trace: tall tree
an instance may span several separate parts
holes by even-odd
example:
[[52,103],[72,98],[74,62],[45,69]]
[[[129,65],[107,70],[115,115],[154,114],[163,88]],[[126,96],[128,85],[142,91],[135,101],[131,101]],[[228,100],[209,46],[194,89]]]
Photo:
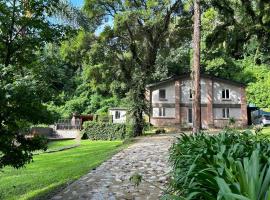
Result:
[[200,4],[200,0],[194,0],[194,24],[193,45],[194,49],[193,62],[192,74],[193,84],[194,95],[193,102],[193,117],[194,115],[193,124],[193,132],[196,133],[200,131],[201,127],[201,99],[200,72],[200,44],[201,40],[200,39],[201,35],[200,30],[201,19]]
[[[45,148],[46,144],[37,137],[30,139],[24,136],[31,123],[41,123],[48,114],[44,105],[44,94],[44,87],[36,76],[33,69],[38,63],[37,61],[39,57],[38,52],[43,49],[48,42],[55,42],[61,40],[65,34],[66,27],[62,25],[52,23],[50,17],[57,13],[61,13],[69,7],[62,7],[65,1],[55,0],[39,0],[41,1],[29,0],[22,1],[18,0],[0,0],[0,111],[0,168],[9,165],[17,168],[22,166],[26,163],[31,161],[32,157],[32,151],[38,149]],[[50,97],[50,94],[45,95]]]
[[109,65],[115,64],[114,65],[121,69],[123,75],[121,77],[124,82],[128,85],[129,89],[128,95],[131,103],[131,111],[134,121],[134,136],[141,135],[143,130],[143,112],[146,111],[145,92],[146,85],[151,79],[152,75],[156,69],[156,59],[159,51],[170,37],[170,30],[174,17],[178,16],[183,4],[181,0],[171,1],[160,1],[156,0],[146,1],[129,0],[125,1],[118,1],[104,0],[100,1],[94,0],[87,0],[84,8],[89,11],[88,12],[91,18],[104,23],[104,19],[109,17],[113,22],[113,27],[108,27],[100,34],[106,42],[107,47],[110,49],[110,56],[113,55]]

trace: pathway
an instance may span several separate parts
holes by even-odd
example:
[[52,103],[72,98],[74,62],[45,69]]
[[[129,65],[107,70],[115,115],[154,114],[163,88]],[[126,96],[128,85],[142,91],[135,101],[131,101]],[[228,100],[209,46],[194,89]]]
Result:
[[171,145],[173,139],[172,135],[163,136],[145,137],[141,138],[134,144],[113,156],[113,157],[102,164],[96,169],[89,172],[89,173],[65,188],[65,189],[52,198],[52,200],[60,199],[63,200],[79,200],[83,199],[100,200],[116,200],[120,199],[127,200],[158,200],[162,194],[162,191],[156,187],[144,181],[136,188],[129,180],[130,176],[136,172],[142,175],[143,178],[157,186],[163,188],[167,181],[167,175],[169,171],[168,162],[168,150]]

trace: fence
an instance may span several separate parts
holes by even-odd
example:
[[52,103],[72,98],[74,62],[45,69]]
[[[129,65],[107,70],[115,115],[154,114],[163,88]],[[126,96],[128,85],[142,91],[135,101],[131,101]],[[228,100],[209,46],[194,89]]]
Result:
[[56,130],[71,130],[73,129],[80,130],[82,126],[82,120],[80,119],[59,119],[57,123],[55,125]]

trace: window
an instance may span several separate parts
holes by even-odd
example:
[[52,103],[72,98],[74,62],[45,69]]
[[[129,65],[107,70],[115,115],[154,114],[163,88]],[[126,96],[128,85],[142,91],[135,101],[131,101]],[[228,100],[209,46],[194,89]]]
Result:
[[193,96],[192,90],[191,88],[189,91],[189,98],[192,99],[192,94]]
[[115,119],[120,119],[120,111],[115,111]]
[[192,123],[193,122],[192,115],[192,108],[189,108],[188,111],[188,123]]
[[166,90],[164,89],[160,89],[159,92],[159,99],[163,99],[162,100],[166,99]]
[[159,108],[159,116],[166,116],[165,108]]
[[222,111],[222,117],[225,118],[230,118],[230,112],[229,108],[223,108]]
[[228,89],[223,89],[222,92],[222,99],[230,99],[230,90]]

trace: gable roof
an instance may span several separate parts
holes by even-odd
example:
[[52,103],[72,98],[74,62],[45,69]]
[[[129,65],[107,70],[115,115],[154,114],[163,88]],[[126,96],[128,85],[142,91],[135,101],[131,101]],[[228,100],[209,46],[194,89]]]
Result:
[[[173,76],[168,78],[155,83],[148,84],[147,87],[147,88],[151,88],[166,84],[167,83],[173,82],[177,80],[186,79],[190,79],[190,74],[183,74],[179,76]],[[205,74],[200,74],[201,78],[211,79],[212,80],[229,84],[241,87],[245,87],[245,84],[235,81],[227,79],[214,76]]]

